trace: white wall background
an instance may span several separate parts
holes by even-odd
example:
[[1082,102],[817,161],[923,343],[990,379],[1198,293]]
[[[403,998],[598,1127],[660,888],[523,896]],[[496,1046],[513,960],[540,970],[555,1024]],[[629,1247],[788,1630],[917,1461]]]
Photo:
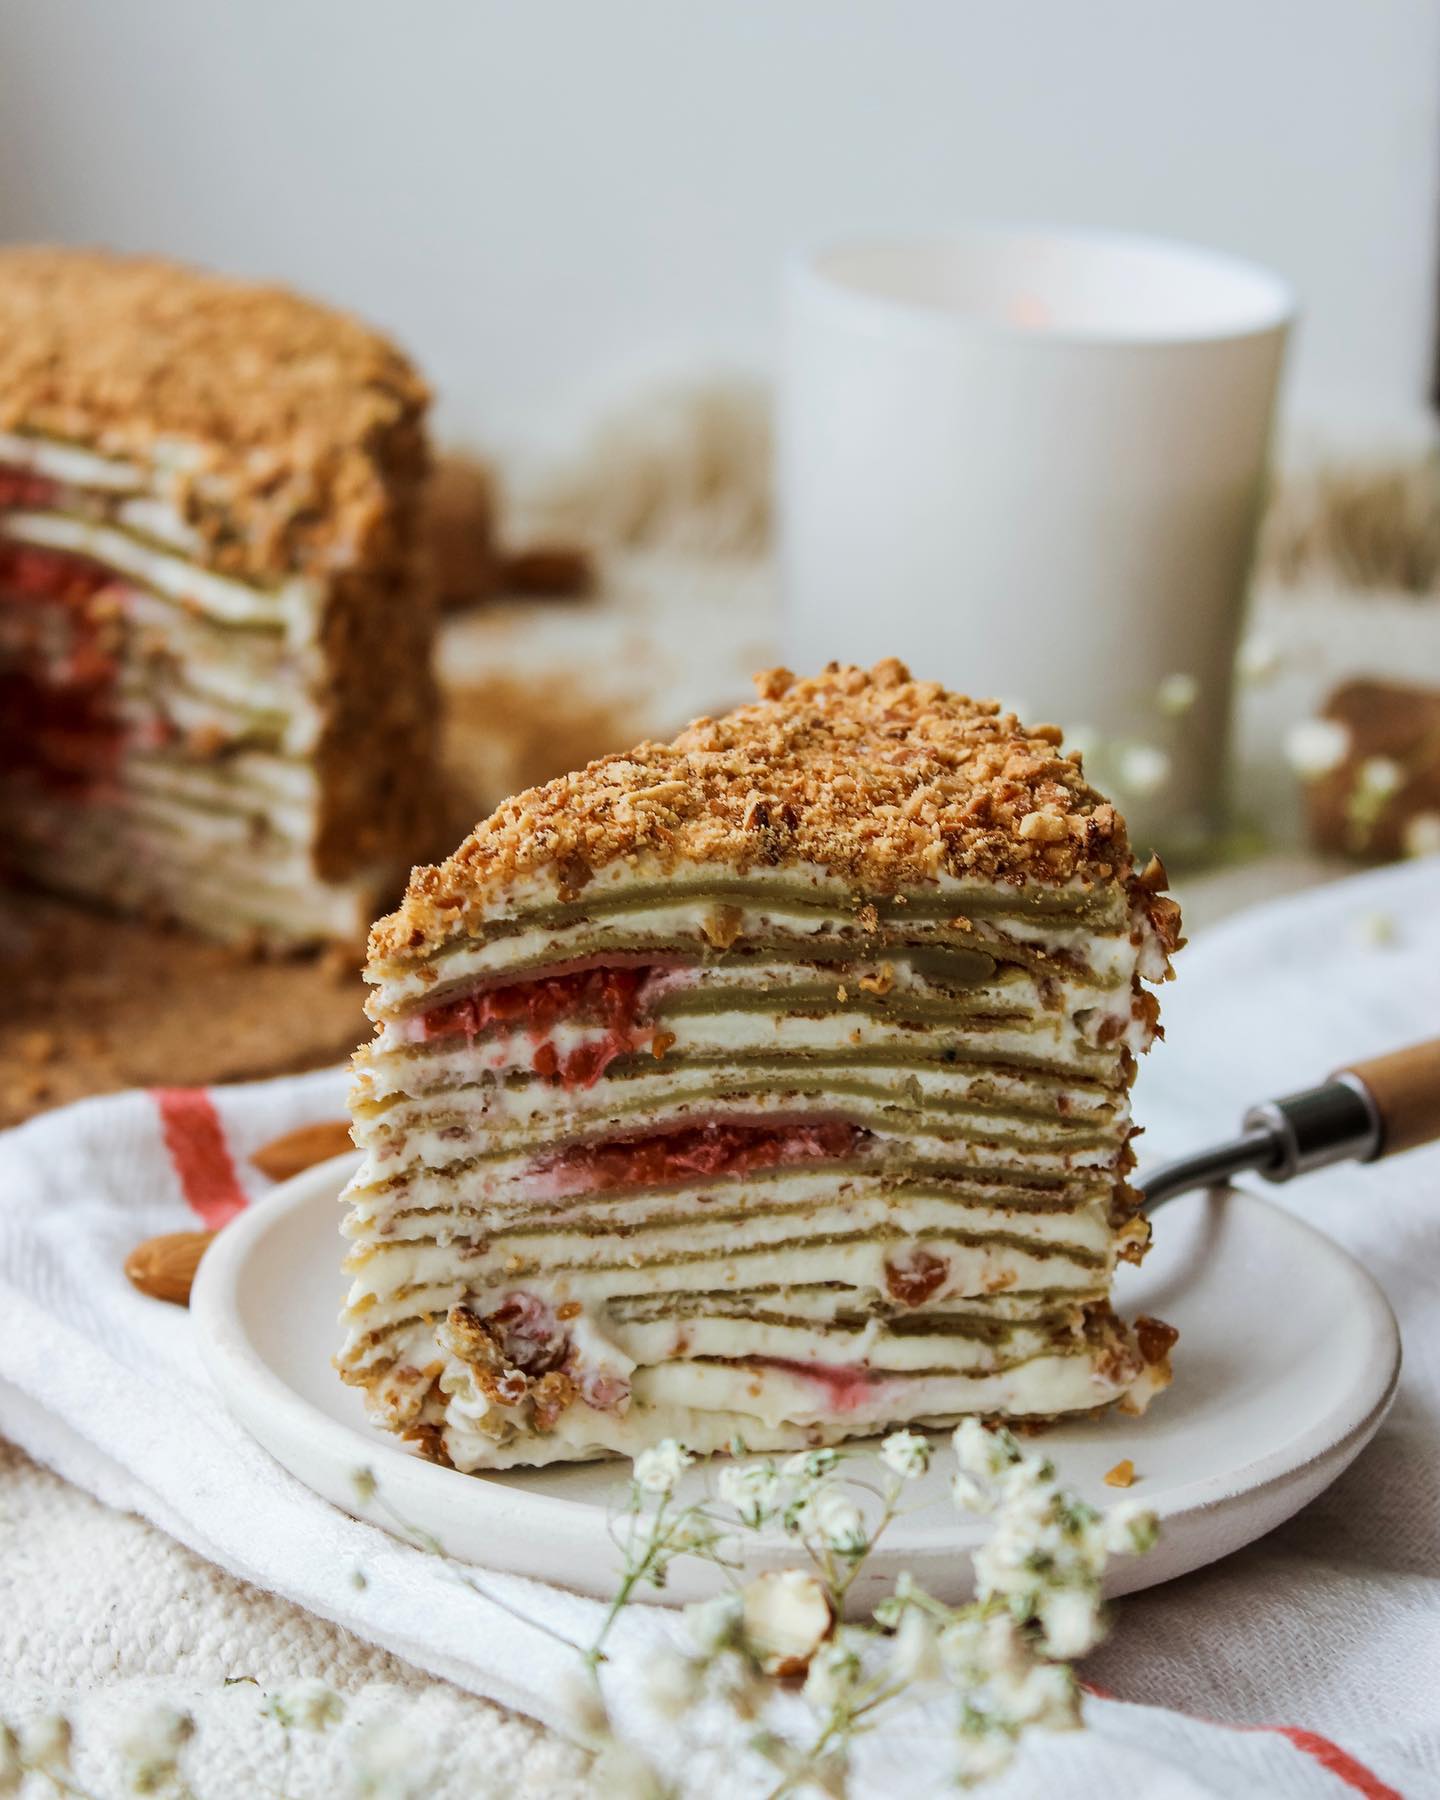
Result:
[[697,0],[24,0],[0,5],[0,237],[109,242],[283,278],[352,306],[399,333],[439,386],[443,429],[487,443],[533,441],[635,365],[717,355],[763,364],[772,341],[778,263],[794,242],[847,229],[929,227],[972,216],[1011,216],[1148,229],[1213,243],[1274,264],[1300,289],[1307,311],[1294,370],[1298,413],[1389,424],[1420,411],[1430,367],[1440,155],[1440,5],[1430,0]]

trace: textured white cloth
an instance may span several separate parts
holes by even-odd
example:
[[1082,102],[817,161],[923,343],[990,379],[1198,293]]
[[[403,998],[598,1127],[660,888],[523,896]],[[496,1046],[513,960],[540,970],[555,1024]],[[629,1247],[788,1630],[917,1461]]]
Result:
[[[59,1626],[89,1668],[54,1667],[50,1632],[31,1617],[16,1630],[3,1590],[27,1544],[8,1532],[0,1568],[0,1700],[29,1712],[115,1670],[193,1704],[198,1686],[231,1736],[256,1724],[253,1688],[216,1696],[217,1669],[237,1677],[250,1647],[275,1671],[263,1621],[294,1618],[278,1595],[345,1629],[315,1628],[318,1665],[296,1670],[325,1675],[343,1647],[344,1686],[364,1688],[357,1713],[394,1701],[438,1757],[419,1792],[572,1791],[577,1765],[554,1743],[435,1684],[424,1695],[393,1657],[562,1728],[569,1653],[456,1581],[454,1570],[334,1511],[278,1469],[223,1412],[195,1358],[188,1315],[135,1295],[120,1268],[137,1239],[192,1223],[150,1096],[135,1094],[83,1103],[0,1137],[0,1432],[82,1489],[149,1520],[262,1595],[209,1572],[214,1637],[145,1657],[127,1639],[124,1580],[112,1565],[68,1570],[64,1606],[101,1615]],[[1295,1521],[1221,1566],[1120,1604],[1115,1635],[1085,1672],[1124,1701],[1092,1700],[1088,1734],[1034,1740],[998,1794],[1293,1795],[1440,1795],[1440,1493],[1435,1422],[1440,1405],[1440,1318],[1432,1302],[1440,1263],[1440,1150],[1328,1174],[1286,1191],[1286,1200],[1352,1247],[1385,1284],[1405,1330],[1406,1364],[1399,1401],[1379,1439],[1339,1484]],[[1311,1082],[1337,1063],[1440,1030],[1440,862],[1432,860],[1277,904],[1213,930],[1185,956],[1165,1008],[1169,1041],[1150,1059],[1137,1100],[1150,1156],[1198,1144],[1231,1129],[1246,1102]],[[332,1073],[217,1092],[214,1098],[241,1183],[261,1192],[247,1153],[284,1129],[338,1112],[345,1078]],[[867,1786],[878,1792],[938,1788],[944,1751],[914,1735],[872,1746]],[[558,1589],[487,1575],[489,1591],[576,1641],[592,1636],[599,1609]],[[654,1611],[624,1617],[615,1640],[615,1693],[622,1716],[637,1720],[633,1695],[649,1653],[673,1626]],[[197,1786],[202,1796],[254,1791],[261,1751],[227,1762]],[[342,1791],[307,1747],[291,1774],[293,1793]],[[163,1680],[172,1657],[190,1686]],[[119,1776],[95,1768],[96,1792]]]

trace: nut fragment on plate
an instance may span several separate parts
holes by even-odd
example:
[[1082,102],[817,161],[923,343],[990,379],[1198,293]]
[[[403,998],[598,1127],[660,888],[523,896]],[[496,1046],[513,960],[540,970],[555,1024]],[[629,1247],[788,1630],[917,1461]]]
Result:
[[215,1231],[186,1231],[161,1235],[142,1242],[128,1256],[124,1265],[126,1276],[139,1291],[149,1297],[183,1306],[188,1306],[192,1284],[202,1256],[216,1235]]
[[1132,1485],[1135,1479],[1135,1469],[1133,1461],[1127,1458],[1120,1461],[1105,1473],[1103,1479],[1106,1485],[1119,1488],[1127,1488]]
[[352,1149],[349,1121],[323,1121],[296,1129],[262,1146],[251,1154],[250,1162],[271,1180],[285,1180],[316,1164]]
[[765,1673],[778,1678],[797,1677],[805,1672],[812,1657],[833,1629],[834,1617],[825,1589],[815,1576],[801,1569],[764,1572],[742,1588],[744,1634],[749,1644],[760,1658]]

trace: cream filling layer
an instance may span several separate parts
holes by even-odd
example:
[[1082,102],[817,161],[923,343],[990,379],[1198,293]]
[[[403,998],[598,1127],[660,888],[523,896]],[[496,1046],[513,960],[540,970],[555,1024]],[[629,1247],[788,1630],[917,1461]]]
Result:
[[[662,945],[677,940],[693,945],[698,958],[728,937],[736,948],[772,933],[801,943],[822,941],[826,958],[870,964],[887,957],[885,942],[857,925],[853,908],[828,914],[758,899],[753,905],[724,902],[741,915],[717,926],[716,905],[702,900],[643,905],[553,927],[535,927],[469,945],[444,958],[442,965],[426,964],[380,982],[368,1008],[372,1017],[387,1021],[411,1009],[412,1002],[433,1003],[441,974],[445,995],[483,977],[494,978],[512,970],[532,971],[544,963],[562,963],[594,953],[592,946],[633,945],[642,955],[647,943]],[[1081,955],[1097,984],[1126,988],[1136,969],[1137,949],[1126,934],[1099,934],[1086,927],[1027,927],[1024,939],[1009,919],[968,932],[1002,959],[1008,945]],[[918,920],[904,925],[904,940],[922,948],[955,940],[942,923]],[[1064,978],[1069,972],[1060,964],[1054,974]]]
[[[897,1233],[809,1241],[795,1234],[795,1223],[782,1219],[737,1249],[733,1224],[722,1244],[711,1234],[704,1249],[679,1245],[683,1234],[671,1233],[668,1246],[654,1243],[655,1233],[621,1257],[601,1243],[566,1260],[553,1245],[525,1240],[532,1257],[513,1245],[464,1263],[451,1253],[397,1245],[373,1271],[368,1263],[355,1277],[343,1316],[348,1329],[341,1360],[364,1359],[369,1334],[417,1317],[443,1315],[452,1306],[493,1288],[498,1294],[514,1288],[540,1293],[557,1306],[577,1301],[585,1318],[602,1319],[609,1300],[636,1294],[691,1295],[741,1286],[827,1281],[883,1295],[892,1264],[913,1253],[914,1244]],[[1109,1279],[1109,1263],[1077,1262],[1037,1239],[1033,1251],[1011,1243],[965,1241],[946,1225],[923,1240],[926,1247],[946,1260],[945,1286],[936,1295],[956,1297],[1035,1288],[1089,1293]],[[745,1322],[732,1320],[735,1355],[745,1354]],[[423,1279],[430,1264],[434,1279]]]
[[[1012,1153],[1015,1166],[1063,1169],[1094,1164],[1115,1155],[1125,1142],[1126,1120],[1103,1122],[1088,1130],[1064,1120],[1016,1119],[956,1108],[937,1111],[943,1092],[920,1087],[914,1076],[861,1093],[857,1083],[829,1086],[822,1072],[786,1071],[768,1081],[751,1071],[706,1085],[701,1072],[643,1081],[603,1082],[588,1093],[589,1107],[565,1109],[554,1104],[523,1111],[525,1096],[535,1089],[547,1097],[555,1091],[539,1081],[522,1090],[492,1090],[514,1110],[479,1115],[442,1108],[407,1108],[399,1118],[389,1115],[363,1129],[361,1144],[373,1157],[373,1175],[386,1179],[423,1167],[439,1170],[468,1155],[484,1156],[506,1148],[546,1149],[564,1134],[603,1126],[619,1138],[643,1137],[700,1120],[764,1123],[768,1118],[841,1118],[882,1134],[894,1130],[897,1118],[929,1116],[948,1143],[961,1137]],[[905,1090],[913,1082],[919,1096]]]
[[108,493],[138,493],[146,486],[147,474],[135,463],[45,437],[0,431],[0,462],[30,472],[44,475],[67,486],[102,490]]
[[242,937],[257,926],[284,941],[360,937],[370,921],[384,872],[367,869],[339,884],[319,881],[308,863],[274,866],[249,853],[226,857],[196,849],[177,855],[177,835],[148,829],[133,819],[119,822],[106,810],[82,811],[70,806],[54,806],[42,814],[37,803],[23,812],[6,810],[7,855],[15,867],[46,883],[74,894],[98,897],[108,905],[132,908],[153,902],[211,935]]
[[[984,918],[998,907],[1010,922],[1023,924],[1042,945],[1143,930],[1121,887],[1075,879],[1056,885],[995,883],[940,874],[929,884],[907,890],[914,898],[941,903],[947,916]],[[823,907],[848,925],[854,925],[862,898],[852,885],[819,863],[733,866],[714,863],[675,866],[648,852],[617,861],[591,872],[580,902],[624,900],[626,890],[711,881],[743,884],[745,905],[769,901],[782,910],[788,893],[801,888],[812,907]],[[423,993],[464,965],[461,960],[483,944],[488,922],[508,921],[575,896],[560,894],[561,874],[554,866],[547,865],[519,877],[489,897],[477,915],[460,915],[452,938],[419,956],[401,955],[373,967],[368,976],[386,1000]],[[1088,918],[1071,909],[1090,908]]]
[[294,576],[272,590],[263,590],[208,570],[189,560],[143,542],[112,525],[57,513],[20,509],[3,514],[3,535],[23,542],[84,555],[187,606],[193,606],[216,619],[232,625],[258,625],[282,628],[288,643],[303,647],[316,641],[326,596],[320,583]]
[[[889,1021],[866,1013],[839,1011],[822,1018],[744,1012],[678,1016],[663,1023],[674,1040],[665,1053],[671,1080],[681,1078],[686,1060],[703,1067],[743,1055],[796,1059],[798,1080],[803,1083],[803,1059],[894,1053],[893,1068],[900,1072],[919,1051],[938,1057],[944,1049],[954,1050],[957,1075],[968,1060],[987,1063],[1044,1063],[1046,1068],[1082,1080],[1113,1081],[1118,1075],[1118,1057],[1089,1044],[1073,1019],[1060,1015],[1042,1015],[1037,1022],[965,1023],[952,1035]],[[427,1048],[422,1067],[426,1093],[446,1093],[473,1082],[477,1075],[531,1067],[536,1044],[523,1034],[495,1053],[507,1059],[486,1068],[483,1047],[456,1037],[453,1048]],[[416,1065],[404,1059],[368,1058],[357,1066],[353,1098],[357,1106],[412,1092]],[[560,1027],[547,1036],[559,1052],[593,1040],[574,1027]]]
[[[838,1416],[825,1410],[823,1388],[767,1369],[763,1374],[708,1365],[677,1365],[670,1374],[652,1368],[636,1371],[631,1408],[623,1415],[579,1405],[568,1408],[545,1434],[522,1433],[502,1443],[481,1428],[489,1409],[461,1400],[447,1403],[444,1435],[447,1452],[457,1468],[468,1472],[633,1454],[665,1437],[674,1437],[701,1455],[723,1450],[739,1435],[753,1452],[804,1448],[906,1423],[945,1424],[967,1413],[1043,1417],[1093,1408],[1119,1397],[1125,1387],[1104,1379],[1086,1356],[1046,1356],[996,1374],[891,1379],[875,1385],[868,1402]],[[461,1364],[448,1371],[456,1388],[468,1375]]]

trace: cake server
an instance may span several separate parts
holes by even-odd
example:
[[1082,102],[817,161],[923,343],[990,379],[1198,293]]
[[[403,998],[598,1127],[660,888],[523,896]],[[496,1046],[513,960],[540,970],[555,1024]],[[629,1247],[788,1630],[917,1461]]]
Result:
[[1324,1084],[1251,1107],[1244,1115],[1239,1136],[1157,1167],[1137,1184],[1146,1213],[1191,1189],[1216,1185],[1242,1172],[1254,1172],[1277,1184],[1335,1163],[1352,1160],[1366,1162],[1440,1140],[1440,1037],[1339,1069]]

